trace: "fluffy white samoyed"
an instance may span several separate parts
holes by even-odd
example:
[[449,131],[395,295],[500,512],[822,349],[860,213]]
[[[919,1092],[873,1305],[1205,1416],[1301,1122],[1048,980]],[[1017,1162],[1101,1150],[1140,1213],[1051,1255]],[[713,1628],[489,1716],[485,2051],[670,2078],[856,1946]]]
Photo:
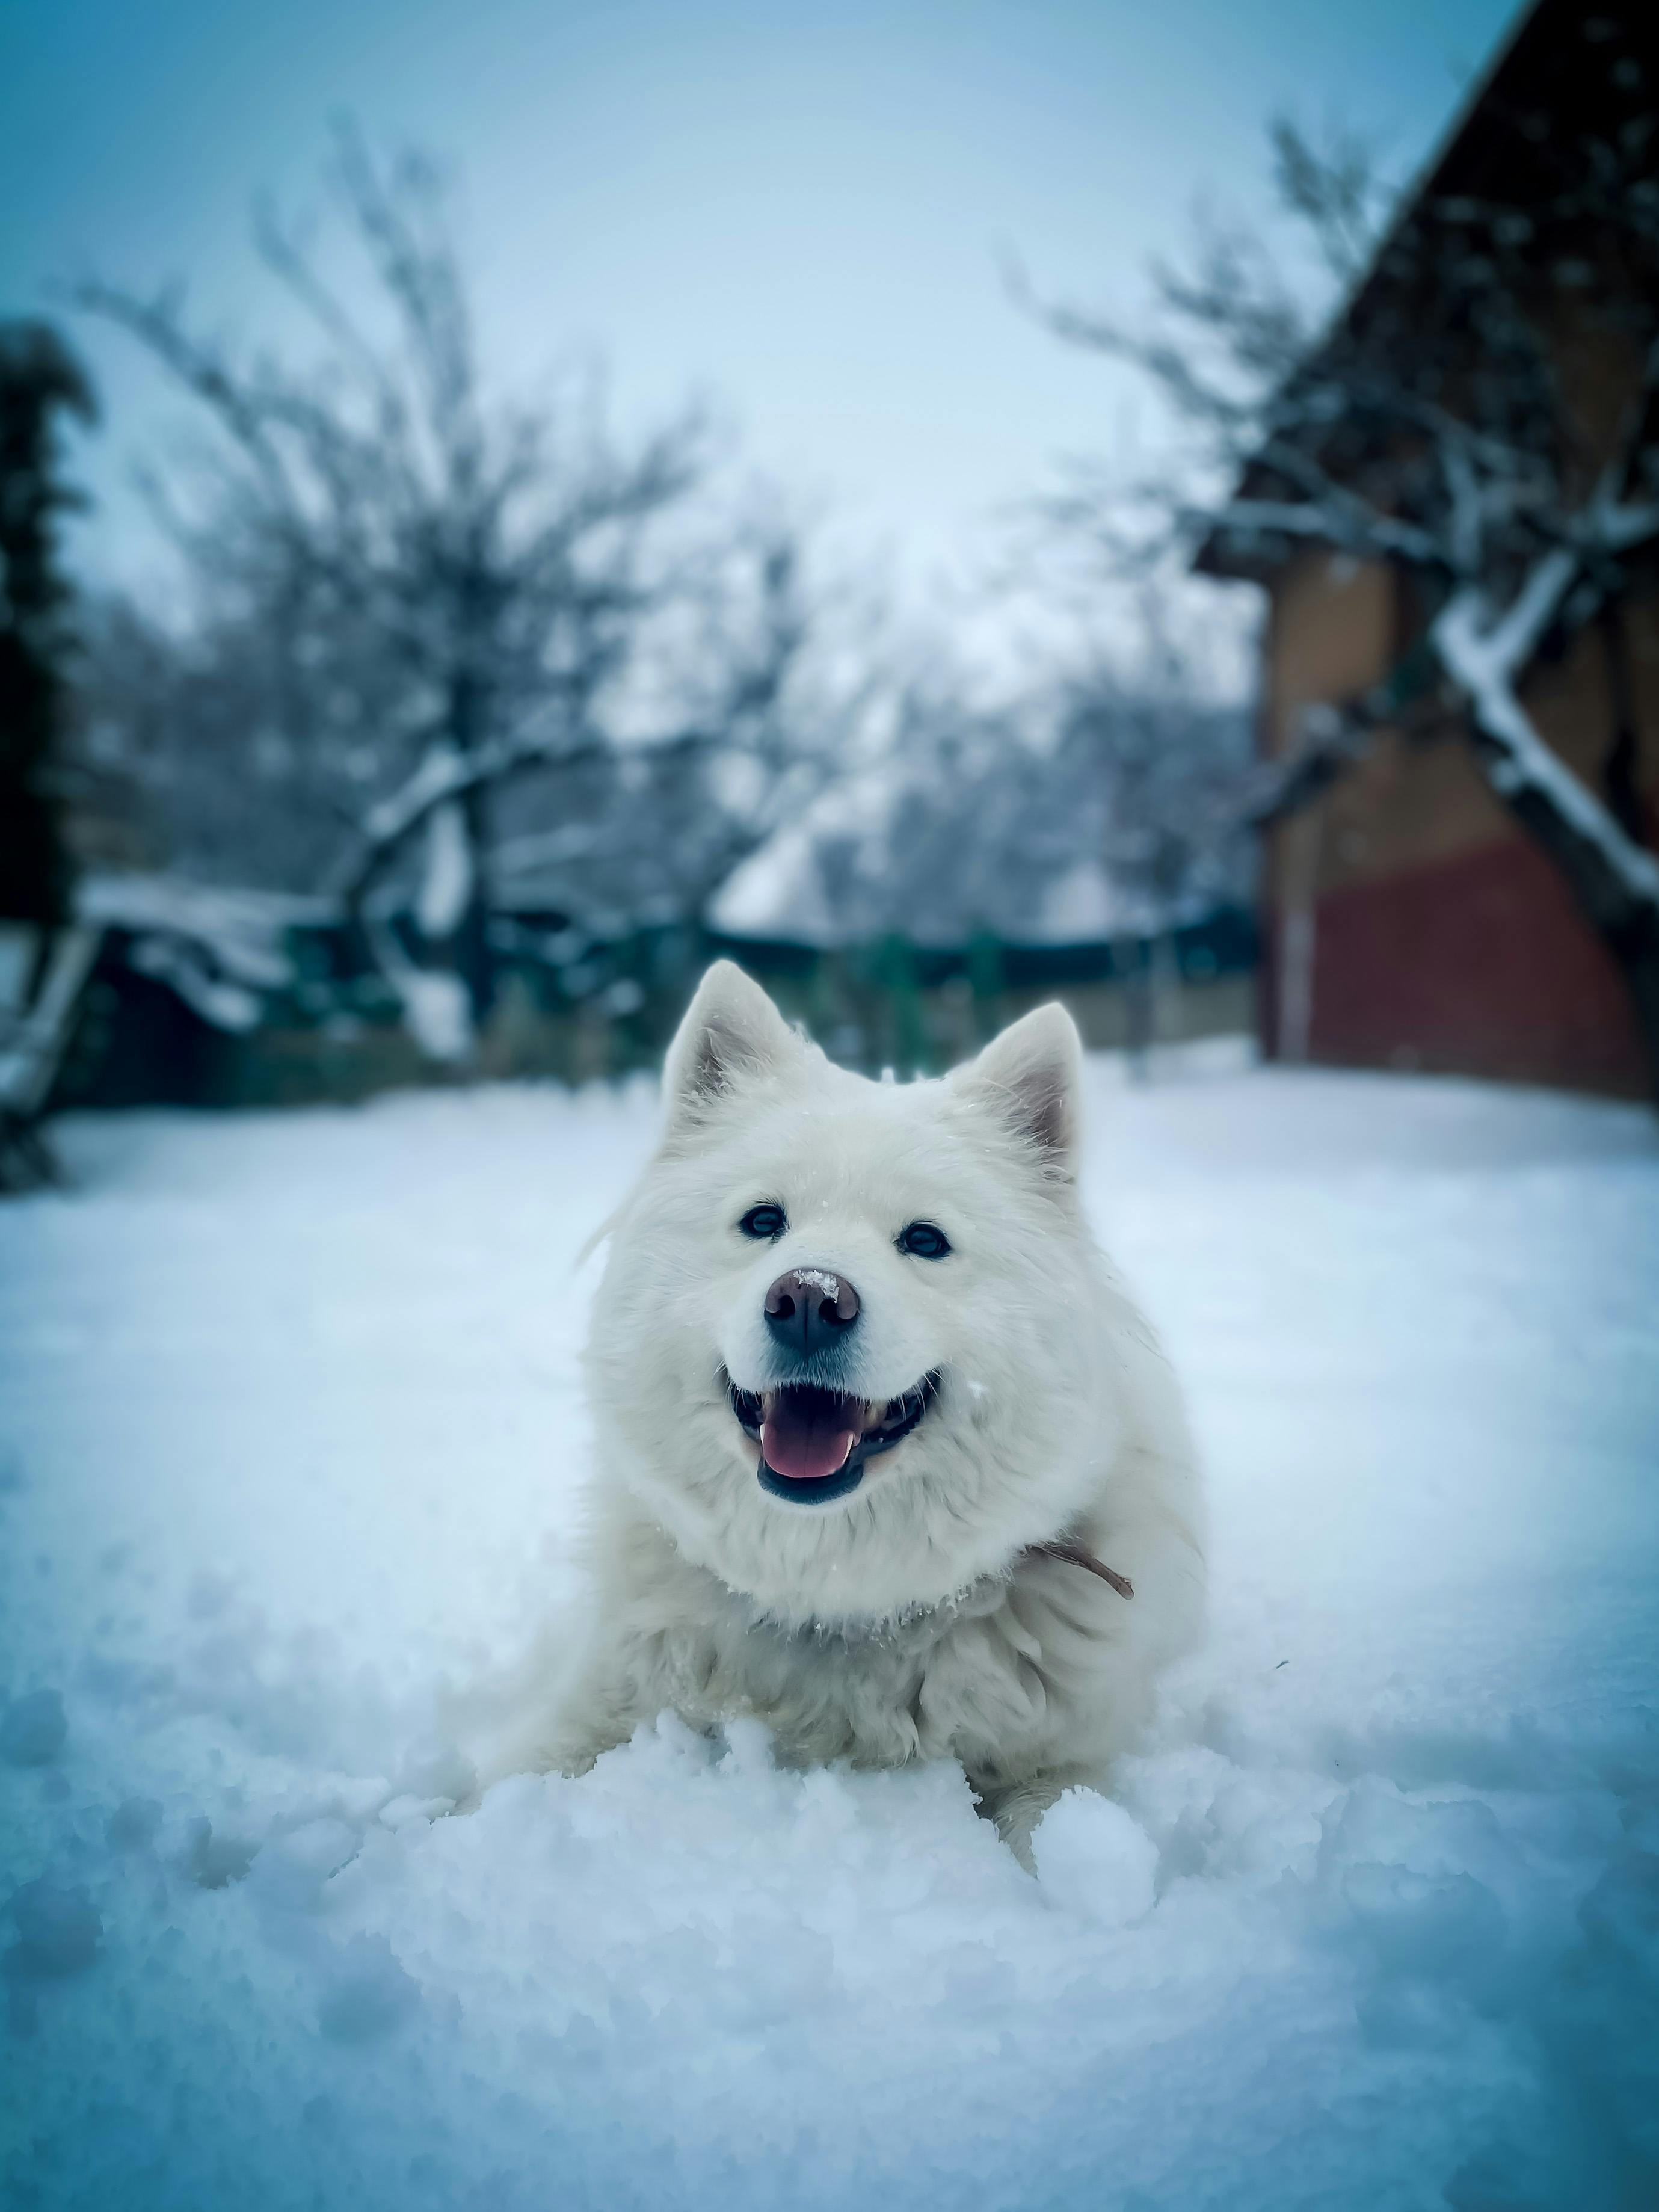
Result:
[[669,1053],[662,1142],[614,1223],[586,1358],[599,1449],[591,1498],[589,1615],[575,1658],[540,1690],[489,1764],[496,1773],[531,1767],[578,1772],[666,1709],[701,1729],[745,1714],[768,1724],[781,1762],[879,1766],[952,1758],[1022,1859],[1041,1813],[1071,1784],[1097,1783],[1147,1716],[1156,1671],[1195,1640],[1202,1605],[1200,1482],[1174,1380],[1151,1330],[1091,1238],[1076,1188],[1079,1040],[1062,1007],[1037,1009],[945,1079],[878,1085],[830,1064],[734,964],[720,961],[708,972]]

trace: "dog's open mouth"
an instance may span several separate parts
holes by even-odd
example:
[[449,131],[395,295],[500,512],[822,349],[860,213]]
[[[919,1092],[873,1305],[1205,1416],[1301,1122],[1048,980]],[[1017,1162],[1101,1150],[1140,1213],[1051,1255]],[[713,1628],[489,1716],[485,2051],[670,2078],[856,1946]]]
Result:
[[727,1386],[734,1414],[746,1434],[761,1447],[757,1479],[769,1494],[800,1504],[825,1503],[849,1493],[860,1484],[868,1459],[895,1446],[921,1421],[937,1395],[939,1376],[932,1372],[903,1395],[879,1406],[812,1384],[790,1384],[761,1394]]

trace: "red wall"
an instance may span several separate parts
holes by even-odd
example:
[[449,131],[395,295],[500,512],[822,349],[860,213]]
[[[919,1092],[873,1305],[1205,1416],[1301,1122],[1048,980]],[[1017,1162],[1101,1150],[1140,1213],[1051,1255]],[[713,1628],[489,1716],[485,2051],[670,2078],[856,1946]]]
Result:
[[[1318,901],[1310,1056],[1323,1062],[1452,1072],[1644,1097],[1648,1079],[1634,1019],[1614,963],[1577,913],[1552,864],[1528,842],[1511,838],[1441,862],[1328,893]],[[1278,930],[1264,948],[1263,1036],[1272,1050],[1275,1024],[1273,976]]]

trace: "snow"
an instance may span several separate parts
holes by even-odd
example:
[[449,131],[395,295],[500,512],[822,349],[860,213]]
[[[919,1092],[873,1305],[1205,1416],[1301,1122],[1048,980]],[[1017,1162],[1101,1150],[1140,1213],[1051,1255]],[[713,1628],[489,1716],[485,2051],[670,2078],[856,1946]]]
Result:
[[264,1013],[264,1001],[256,993],[216,973],[198,945],[173,937],[156,935],[135,939],[127,957],[132,969],[169,984],[189,1006],[210,1024],[230,1033],[247,1033],[259,1025]]
[[83,876],[76,884],[76,909],[82,921],[138,932],[155,931],[178,936],[208,947],[228,972],[256,987],[279,988],[290,981],[290,969],[282,950],[283,933],[291,927],[324,927],[340,919],[338,902],[318,896],[209,884],[176,875],[107,872]]
[[588,1448],[575,1362],[591,1275],[574,1264],[649,1142],[652,1094],[481,1090],[281,1115],[78,1117],[60,1129],[76,1187],[0,1210],[0,2195],[37,2207],[863,2207],[1320,2209],[1635,2206],[1659,2190],[1659,1741],[1653,1714],[1659,1620],[1659,1142],[1639,1109],[1447,1082],[1233,1071],[1136,1087],[1094,1062],[1090,1200],[1178,1358],[1213,1473],[1213,1632],[1108,1800],[1073,1792],[1038,1829],[1033,1881],[977,1820],[955,1771],[779,1773],[753,1724],[711,1744],[665,1720],[578,1780],[522,1777],[449,1818],[467,1778],[453,1747],[466,1690],[570,1589],[574,1491]]
[[370,915],[367,922],[378,969],[398,996],[405,1027],[423,1054],[434,1063],[460,1066],[471,1056],[476,1040],[470,996],[460,977],[451,970],[421,967],[405,953],[394,930],[384,921]]
[[429,746],[414,773],[397,789],[372,807],[363,819],[363,835],[373,847],[391,845],[420,821],[421,817],[460,792],[467,784],[473,767],[453,744],[441,739]]
[[447,937],[459,928],[465,914],[473,884],[473,865],[464,812],[459,801],[451,799],[434,807],[428,819],[426,858],[416,904],[416,917],[423,933],[431,939]]
[[402,1002],[406,1026],[427,1056],[438,1062],[460,1063],[467,1058],[475,1042],[471,1007],[465,985],[458,976],[447,971],[421,969],[407,963],[396,970],[391,978]]

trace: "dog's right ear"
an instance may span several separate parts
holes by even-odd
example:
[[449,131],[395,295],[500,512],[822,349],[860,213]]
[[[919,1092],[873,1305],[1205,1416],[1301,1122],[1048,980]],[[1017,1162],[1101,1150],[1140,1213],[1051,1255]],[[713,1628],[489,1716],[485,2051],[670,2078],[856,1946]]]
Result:
[[665,1140],[671,1145],[683,1142],[704,1125],[722,1101],[746,1081],[777,1073],[800,1058],[806,1049],[802,1039],[787,1025],[766,993],[731,961],[721,958],[708,969],[670,1046],[665,1064],[664,1092],[667,1109]]

